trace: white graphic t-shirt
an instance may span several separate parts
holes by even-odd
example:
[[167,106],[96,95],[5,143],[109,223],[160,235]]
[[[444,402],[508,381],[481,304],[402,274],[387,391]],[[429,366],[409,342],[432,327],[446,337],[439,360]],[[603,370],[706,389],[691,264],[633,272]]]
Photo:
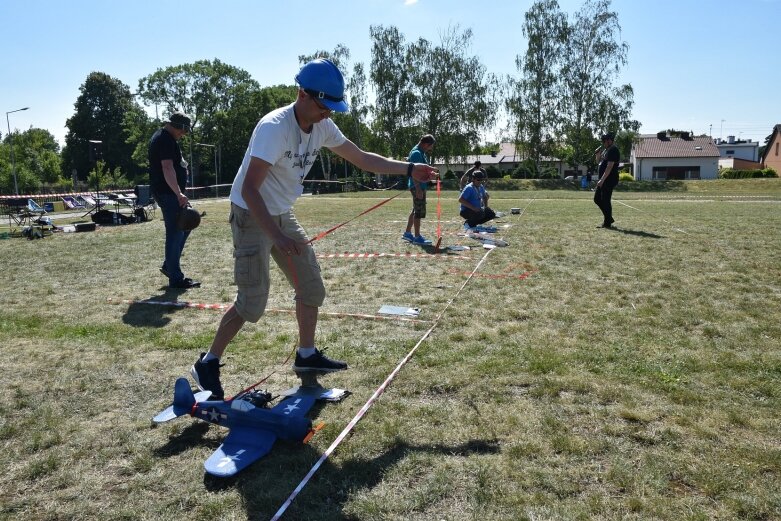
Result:
[[245,209],[249,208],[241,194],[241,190],[251,157],[256,157],[271,164],[268,175],[260,188],[260,193],[271,215],[279,215],[291,209],[296,200],[303,192],[303,181],[315,160],[317,153],[321,147],[331,148],[339,146],[345,142],[346,138],[330,118],[314,123],[312,131],[308,134],[301,130],[296,120],[293,107],[294,103],[266,114],[256,125],[242,163],[232,185],[230,196],[231,202]]

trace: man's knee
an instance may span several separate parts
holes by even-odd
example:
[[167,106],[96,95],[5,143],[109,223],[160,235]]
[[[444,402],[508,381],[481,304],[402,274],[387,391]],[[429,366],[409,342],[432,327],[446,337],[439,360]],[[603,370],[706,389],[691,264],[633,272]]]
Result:
[[240,287],[234,305],[237,314],[244,320],[248,322],[255,323],[261,318],[264,313],[267,302],[268,294],[267,292],[260,291],[256,288],[244,289]]
[[326,297],[326,291],[322,279],[317,279],[304,284],[299,288],[299,292],[297,293],[296,298],[305,304],[312,307],[321,307],[323,304]]

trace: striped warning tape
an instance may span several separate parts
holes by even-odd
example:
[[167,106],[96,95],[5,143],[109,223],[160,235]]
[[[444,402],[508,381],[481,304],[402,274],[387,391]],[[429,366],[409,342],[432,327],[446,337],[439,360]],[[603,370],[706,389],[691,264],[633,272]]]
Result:
[[[135,304],[156,305],[160,306],[197,309],[224,310],[229,308],[232,304],[220,304],[200,303],[184,301],[167,301],[145,300],[113,299],[109,297],[108,302],[114,304]],[[431,321],[405,317],[354,313],[332,312],[326,312],[320,311],[319,314],[322,315],[343,318],[354,318],[372,320],[378,320],[399,321],[415,323],[429,323]],[[265,312],[295,314],[295,309],[266,308]]]
[[329,259],[334,258],[365,259],[388,257],[405,258],[430,258],[443,260],[450,259],[454,259],[469,260],[469,257],[462,255],[449,255],[422,253],[316,253],[317,258]]

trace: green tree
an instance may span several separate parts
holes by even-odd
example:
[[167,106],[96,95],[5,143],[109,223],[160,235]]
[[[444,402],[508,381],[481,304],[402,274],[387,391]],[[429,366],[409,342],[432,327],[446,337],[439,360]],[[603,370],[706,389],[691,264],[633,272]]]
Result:
[[[240,138],[227,133],[236,127],[228,123],[231,115],[238,115],[236,108],[250,109],[254,94],[260,89],[259,85],[245,70],[216,60],[201,60],[187,64],[162,68],[139,80],[138,95],[148,103],[163,106],[168,114],[178,110],[186,112],[192,119],[192,132],[182,140],[183,150],[189,151],[191,167],[197,183],[207,180],[199,175],[202,163],[208,168],[213,162],[213,156],[202,148],[191,144],[200,142],[215,145],[227,152],[224,156],[227,160],[224,166],[236,163],[234,140]],[[238,161],[239,165],[249,138],[249,132],[244,131],[241,136],[244,142]],[[251,118],[257,122],[258,114],[250,112]],[[241,124],[241,131],[246,129]]]
[[134,176],[133,180],[135,184],[149,184],[148,145],[151,137],[160,125],[160,121],[150,118],[147,114],[145,110],[138,105],[134,105],[131,109],[126,112],[123,124],[127,137],[126,142],[132,151],[131,157],[134,165],[138,168],[138,173]]
[[124,127],[125,115],[137,105],[133,100],[129,87],[119,80],[101,72],[91,72],[80,88],[80,94],[76,101],[74,115],[66,121],[67,133],[65,139],[66,144],[62,154],[62,169],[64,177],[70,178],[72,170],[76,170],[80,179],[84,180],[87,172],[94,166],[89,157],[89,140],[102,140],[101,151],[108,169],[120,168],[133,178],[142,171],[133,161],[133,146],[127,143],[128,136]]
[[[49,131],[38,128],[31,128],[23,132],[13,131],[14,157],[17,181],[20,193],[29,193],[39,191],[43,185],[65,185],[65,180],[61,177],[60,148],[54,137]],[[0,190],[5,193],[13,193],[14,184],[10,158],[10,138],[6,135],[3,145],[0,151]]]
[[505,102],[516,129],[516,142],[522,141],[526,143],[529,155],[539,170],[542,157],[551,155],[559,134],[558,123],[559,118],[556,104],[561,86],[560,77],[561,62],[566,41],[566,17],[556,0],[537,0],[525,14],[523,33],[528,42],[526,54],[516,56],[516,66],[521,75],[519,79],[510,78],[511,93]]
[[462,31],[457,25],[446,29],[440,35],[440,41],[435,46],[422,38],[408,48],[407,62],[411,65],[413,98],[416,102],[410,123],[419,130],[419,134],[431,133],[437,138],[436,155],[447,159],[467,155],[472,148],[480,143],[483,132],[495,124],[499,103],[499,83],[497,78],[488,72],[477,56],[469,54],[473,34],[470,28]]
[[[257,89],[249,85],[244,86],[234,89],[232,106],[226,111],[215,114],[215,125],[216,139],[209,141],[201,141],[219,145],[221,152],[220,183],[228,183],[233,180],[241,164],[252,133],[260,118],[269,112],[293,102],[296,98],[297,88],[291,85],[279,85]],[[208,156],[204,159],[212,158],[213,162],[213,156]]]
[[467,155],[471,149],[479,144],[482,132],[493,125],[499,101],[499,87],[497,77],[488,74],[478,58],[469,54],[472,31],[451,27],[441,33],[439,44],[434,44],[423,38],[406,45],[403,35],[394,27],[371,26],[370,32],[373,43],[370,78],[376,93],[374,116],[374,129],[387,144],[386,152],[396,157],[404,157],[422,134],[431,133],[437,138],[436,156],[446,158]]
[[587,0],[581,9],[575,14],[573,22],[567,26],[567,43],[561,70],[562,91],[560,109],[565,140],[574,149],[573,166],[593,163],[593,145],[598,142],[595,138],[607,131],[615,133],[623,129],[637,131],[639,123],[629,119],[633,103],[633,91],[631,85],[617,85],[616,81],[622,68],[627,62],[628,43],[620,41],[620,27],[617,13],[610,10],[612,0]]
[[412,118],[412,112],[414,105],[414,95],[410,89],[410,66],[407,62],[407,48],[403,34],[396,27],[370,26],[370,35],[372,42],[372,58],[369,77],[375,91],[375,104],[373,112],[373,130],[378,134],[379,144],[384,145],[377,152],[396,157],[405,157],[410,147],[408,139],[400,139],[399,132]]

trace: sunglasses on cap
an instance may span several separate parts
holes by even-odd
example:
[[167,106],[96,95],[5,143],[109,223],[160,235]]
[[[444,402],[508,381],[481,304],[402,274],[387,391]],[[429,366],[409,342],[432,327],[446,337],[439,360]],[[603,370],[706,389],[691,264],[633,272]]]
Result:
[[311,89],[301,89],[306,93],[312,98],[315,103],[321,110],[326,110],[331,111],[333,110],[323,104],[318,100],[324,99],[329,101],[338,102],[342,102],[344,98],[331,96],[323,92],[319,92]]

